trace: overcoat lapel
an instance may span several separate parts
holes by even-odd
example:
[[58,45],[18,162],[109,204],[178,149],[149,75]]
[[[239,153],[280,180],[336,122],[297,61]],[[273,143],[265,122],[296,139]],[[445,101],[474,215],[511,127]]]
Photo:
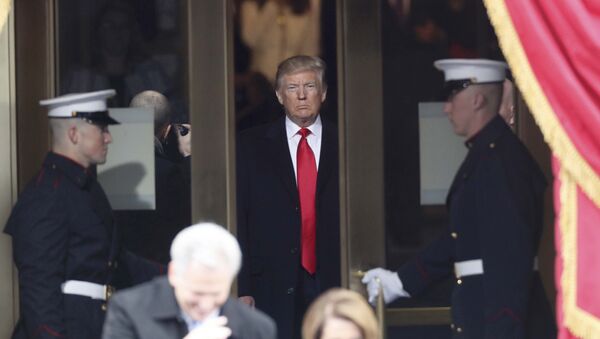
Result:
[[285,119],[283,118],[271,125],[266,134],[267,146],[269,150],[270,159],[264,159],[273,163],[274,171],[278,175],[294,204],[298,204],[298,194],[292,161],[291,161],[285,126]]

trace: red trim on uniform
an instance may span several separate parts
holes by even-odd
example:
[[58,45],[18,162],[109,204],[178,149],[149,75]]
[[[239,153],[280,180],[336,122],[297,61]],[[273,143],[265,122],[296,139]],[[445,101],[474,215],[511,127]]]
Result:
[[39,185],[44,176],[45,170],[43,167],[40,171],[36,180],[36,185]]
[[43,331],[49,334],[54,337],[62,337],[64,336],[54,330],[48,326],[44,324],[42,324],[33,334],[33,336],[34,338],[39,336],[42,331]]
[[420,259],[417,259],[415,263],[418,271],[421,276],[422,279],[426,281],[429,281],[429,275],[427,272],[426,268],[422,264]]
[[57,189],[60,184],[62,177],[63,176],[58,176],[58,177],[54,179],[53,184],[53,188]]
[[495,321],[499,320],[501,318],[505,315],[506,315],[511,318],[515,321],[518,322],[522,322],[519,316],[516,315],[511,309],[507,308],[502,308],[501,310],[494,315],[488,318],[488,321],[492,322]]
[[164,273],[164,265],[158,263],[154,263],[158,266],[159,274],[159,275],[163,275]]
[[81,164],[73,159],[63,154],[58,153],[54,152],[53,152],[54,154],[75,164],[80,167],[84,170],[86,170],[86,167],[85,167]]

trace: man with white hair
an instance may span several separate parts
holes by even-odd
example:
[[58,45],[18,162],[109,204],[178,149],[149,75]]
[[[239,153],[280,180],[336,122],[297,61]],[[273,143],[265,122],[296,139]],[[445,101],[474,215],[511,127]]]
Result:
[[231,286],[241,266],[241,252],[235,237],[222,227],[212,223],[200,223],[182,230],[175,238],[171,247],[171,260],[168,271],[168,277],[157,278],[150,282],[118,293],[111,299],[102,339],[167,339],[171,338],[200,339],[223,339],[227,338],[246,339],[276,339],[276,329],[273,320],[258,310],[253,309],[239,301],[229,297]]

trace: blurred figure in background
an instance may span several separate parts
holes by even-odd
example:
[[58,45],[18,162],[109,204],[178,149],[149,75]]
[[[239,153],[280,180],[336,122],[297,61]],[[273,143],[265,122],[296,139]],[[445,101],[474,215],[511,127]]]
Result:
[[503,90],[501,102],[499,110],[499,114],[514,131],[515,127],[515,87],[512,81],[508,79],[505,79],[503,85]]
[[277,65],[285,59],[300,54],[315,56],[320,55],[320,20],[321,0],[245,0],[240,3],[241,36],[243,41],[251,50],[251,57],[250,70],[264,74],[270,82],[274,84]]
[[172,124],[172,117],[173,113],[168,99],[163,95],[155,91],[145,91],[136,95],[130,103],[130,107],[151,109],[154,115],[154,139],[155,193],[156,201],[155,210],[116,211],[115,215],[123,230],[123,243],[126,248],[138,254],[161,263],[166,264],[169,260],[169,247],[176,234],[190,223],[191,217],[191,191],[190,174],[191,140],[191,126],[187,124]]

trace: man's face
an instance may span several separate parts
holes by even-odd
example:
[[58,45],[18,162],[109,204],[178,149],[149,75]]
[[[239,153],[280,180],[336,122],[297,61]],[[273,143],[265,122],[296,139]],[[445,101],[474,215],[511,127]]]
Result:
[[468,138],[475,134],[473,130],[473,120],[475,116],[473,101],[474,100],[473,96],[474,94],[471,87],[467,87],[467,88],[450,95],[444,105],[444,111],[447,115],[449,120],[453,127],[455,134]]
[[77,150],[79,157],[78,157],[83,166],[86,167],[92,165],[105,163],[107,158],[108,146],[112,141],[112,137],[108,129],[108,125],[98,125],[85,122],[78,124],[77,130],[78,136]]
[[325,101],[326,93],[323,89],[316,72],[312,71],[302,71],[295,73],[283,76],[281,87],[276,92],[279,102],[284,106],[286,114],[295,124],[301,127],[306,127],[311,125],[315,120],[319,113],[322,102]]
[[170,262],[168,276],[169,282],[173,286],[178,304],[185,313],[194,320],[201,321],[218,309],[225,303],[228,297],[232,282],[231,273],[222,268],[212,269],[196,264],[192,264],[183,269],[176,265]]

